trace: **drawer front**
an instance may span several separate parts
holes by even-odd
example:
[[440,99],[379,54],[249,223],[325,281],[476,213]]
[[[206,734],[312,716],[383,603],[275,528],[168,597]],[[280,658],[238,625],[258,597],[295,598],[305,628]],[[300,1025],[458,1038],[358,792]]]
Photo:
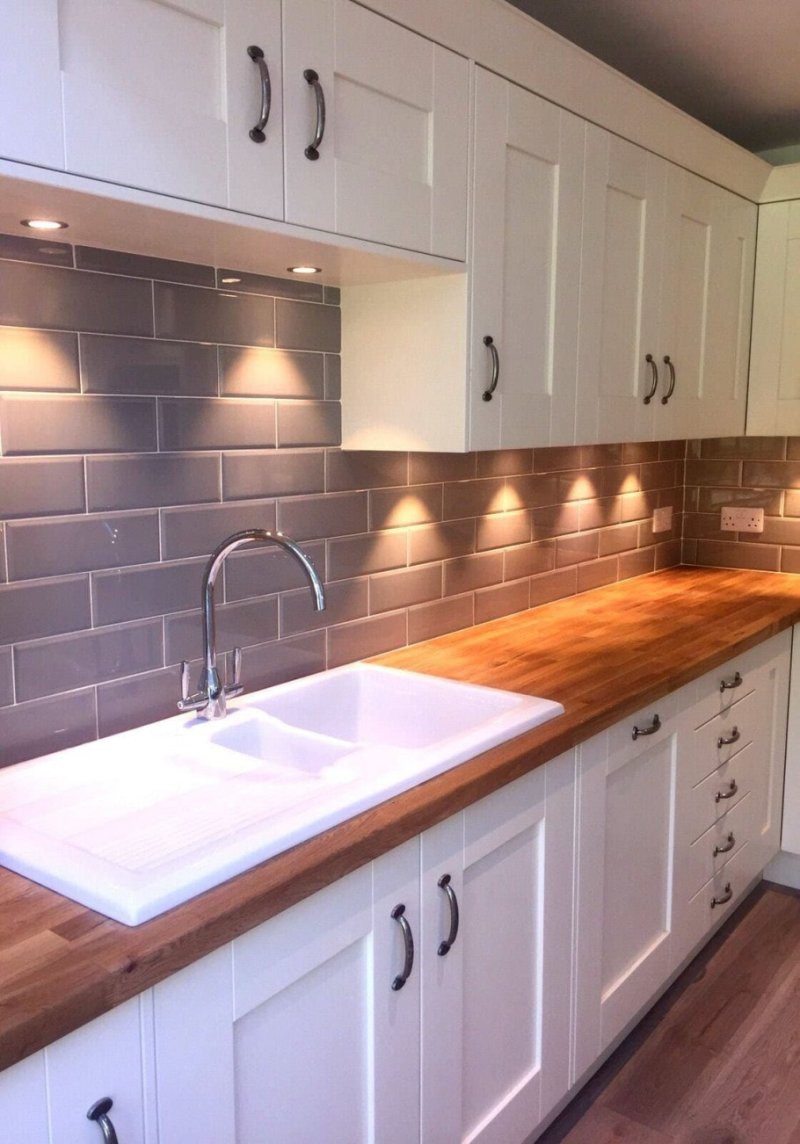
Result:
[[688,898],[692,897],[712,878],[719,874],[747,843],[752,841],[756,827],[756,800],[751,793],[747,793],[722,817],[689,846],[686,856],[685,888],[684,892]]
[[754,744],[748,744],[728,761],[724,763],[691,791],[684,793],[681,801],[683,805],[684,825],[680,835],[686,842],[693,843],[713,825],[723,819],[751,789],[756,750]]
[[614,726],[608,731],[608,770],[609,774],[649,748],[660,743],[671,735],[675,729],[677,703],[675,694],[671,694],[642,709]]
[[753,667],[749,656],[745,655],[709,672],[696,683],[696,700],[694,708],[694,727],[699,727],[713,717],[724,713],[755,689]]
[[682,764],[682,770],[686,781],[695,786],[758,737],[762,729],[763,720],[759,713],[759,691],[754,691],[739,700],[694,731],[688,756]]

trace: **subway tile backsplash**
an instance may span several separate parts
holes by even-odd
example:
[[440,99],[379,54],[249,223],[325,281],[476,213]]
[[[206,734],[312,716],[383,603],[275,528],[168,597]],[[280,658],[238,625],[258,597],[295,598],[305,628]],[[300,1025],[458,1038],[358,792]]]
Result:
[[[232,555],[217,583],[220,655],[242,645],[244,683],[255,689],[679,562],[681,555],[685,441],[448,455],[340,451],[341,325],[338,290],[317,284],[15,236],[0,236],[0,764],[10,763],[175,713],[181,658],[197,663],[201,654],[200,583],[209,552],[230,532],[247,526],[278,527],[302,543],[327,583],[328,609],[316,614],[299,568],[276,548],[255,548]],[[763,494],[772,523],[769,543],[745,546],[767,555],[789,552],[793,524],[800,530],[800,451],[790,443],[741,449],[737,443],[721,442],[689,453],[691,512],[709,516],[722,488],[743,498]],[[739,544],[704,534],[698,524],[687,541],[686,558],[737,559]],[[674,508],[673,531],[653,537],[649,523],[653,508],[666,503]],[[697,550],[706,539],[723,548]],[[757,494],[743,479],[761,481]]]

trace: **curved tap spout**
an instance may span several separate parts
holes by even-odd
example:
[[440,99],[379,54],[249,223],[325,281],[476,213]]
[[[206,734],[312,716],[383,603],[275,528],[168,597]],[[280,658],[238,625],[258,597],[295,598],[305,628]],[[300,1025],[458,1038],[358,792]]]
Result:
[[314,599],[315,611],[322,611],[325,606],[324,589],[317,571],[309,559],[296,543],[281,533],[256,528],[239,531],[228,537],[211,554],[204,573],[202,587],[203,658],[204,664],[197,693],[190,696],[188,692],[188,663],[182,663],[182,698],[178,703],[179,710],[196,710],[206,718],[222,718],[226,712],[226,700],[241,693],[243,689],[239,680],[240,649],[235,649],[233,682],[229,687],[221,684],[216,659],[216,636],[214,587],[219,572],[227,556],[241,546],[253,542],[274,543],[290,553],[305,571]]

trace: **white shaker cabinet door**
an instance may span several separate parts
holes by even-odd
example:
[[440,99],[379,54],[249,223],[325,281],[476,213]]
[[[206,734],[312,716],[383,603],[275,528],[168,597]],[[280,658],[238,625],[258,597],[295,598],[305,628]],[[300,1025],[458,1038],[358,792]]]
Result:
[[659,403],[656,414],[656,437],[740,436],[744,428],[754,254],[755,206],[678,167],[669,165],[665,236],[659,368],[663,375]]
[[[581,249],[581,211],[585,124],[579,119],[498,76],[477,67],[476,71],[472,248],[472,286],[470,412],[470,442],[473,450],[573,443]],[[493,367],[498,370],[497,388],[492,392]]]
[[59,0],[0,0],[0,157],[56,168],[64,167],[64,149],[59,58]]
[[[654,416],[663,391],[663,365],[659,357],[659,326],[666,164],[654,155],[595,126],[587,127],[587,137],[581,289],[576,441],[585,443],[651,440],[654,435]],[[652,391],[658,369],[659,388]]]
[[284,7],[284,75],[287,221],[461,260],[465,259],[469,97],[468,61],[347,0],[293,0]]
[[[60,57],[67,169],[73,172],[188,199],[280,216],[282,209],[282,179],[280,141],[280,6],[277,0],[183,0],[179,5],[158,0],[59,0]],[[248,135],[261,115],[261,90],[259,64],[246,53],[249,46],[262,47],[270,69],[274,104],[264,143],[255,143]],[[228,184],[229,150],[231,165],[230,194]]]
[[44,1051],[41,1051],[0,1072],[0,1124],[7,1139],[15,1144],[49,1144],[47,1097],[47,1083],[45,1067]]
[[800,266],[800,200],[762,205],[759,209],[757,251],[750,370],[750,392],[747,414],[747,433],[751,435],[795,435],[800,433]]

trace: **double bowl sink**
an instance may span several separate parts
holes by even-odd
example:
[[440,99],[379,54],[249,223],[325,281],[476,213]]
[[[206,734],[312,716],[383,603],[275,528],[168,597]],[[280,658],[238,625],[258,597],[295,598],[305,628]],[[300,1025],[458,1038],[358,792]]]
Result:
[[0,863],[124,924],[136,925],[337,824],[564,712],[561,705],[552,701],[368,664],[355,664],[260,691],[232,702],[227,717],[218,721],[182,716],[0,770]]

